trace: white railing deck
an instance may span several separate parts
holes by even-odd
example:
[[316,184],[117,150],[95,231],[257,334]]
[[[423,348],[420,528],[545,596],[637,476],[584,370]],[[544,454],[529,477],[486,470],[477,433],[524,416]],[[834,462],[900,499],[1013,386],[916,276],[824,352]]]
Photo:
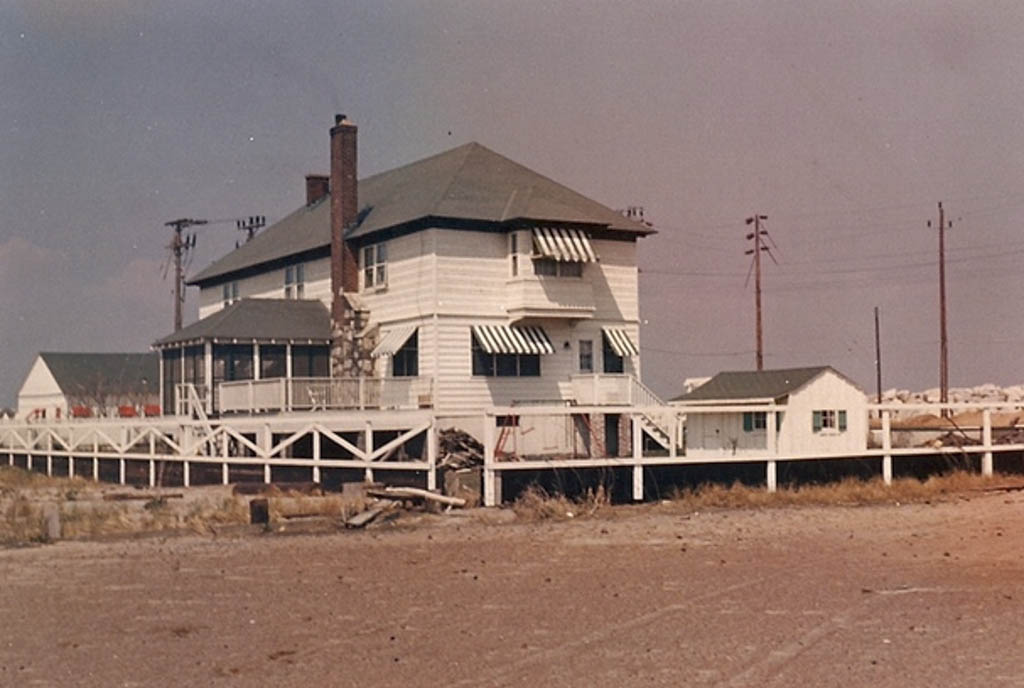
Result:
[[393,378],[281,378],[224,382],[218,386],[218,411],[248,413],[264,411],[303,411],[385,409],[414,409],[432,406],[432,379],[425,377]]
[[583,405],[603,405],[612,404],[650,407],[666,405],[657,395],[632,374],[626,373],[595,373],[593,374],[577,374],[571,376],[573,396],[577,403]]

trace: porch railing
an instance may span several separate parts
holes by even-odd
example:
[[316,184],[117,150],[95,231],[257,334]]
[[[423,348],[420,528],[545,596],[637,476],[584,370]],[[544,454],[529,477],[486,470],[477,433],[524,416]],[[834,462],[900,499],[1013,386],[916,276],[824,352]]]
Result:
[[571,376],[574,400],[582,405],[612,405],[663,406],[665,402],[633,375],[628,373],[607,374],[581,374]]
[[219,412],[308,411],[356,409],[403,409],[432,407],[432,378],[421,377],[409,378],[361,378],[281,378],[224,382],[218,386],[218,408]]

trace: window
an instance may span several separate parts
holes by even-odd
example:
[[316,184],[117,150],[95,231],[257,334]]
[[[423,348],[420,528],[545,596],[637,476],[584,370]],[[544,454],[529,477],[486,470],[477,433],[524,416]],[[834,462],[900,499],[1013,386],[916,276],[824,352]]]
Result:
[[476,376],[521,377],[536,377],[541,375],[539,354],[489,354],[480,345],[474,335],[471,339],[472,374]]
[[744,432],[762,431],[766,429],[767,412],[743,412],[743,428]]
[[542,276],[573,277],[582,277],[583,268],[583,264],[579,262],[559,261],[548,258],[535,258],[533,261],[535,275]]
[[224,381],[247,380],[253,379],[253,349],[252,345],[215,344],[213,350],[213,380],[214,384]]
[[222,297],[223,305],[226,307],[239,300],[239,286],[237,281],[223,284],[222,293]]
[[184,351],[184,382],[203,386],[205,378],[205,366],[204,345],[186,347]]
[[362,253],[363,289],[381,288],[387,285],[387,250],[385,242],[364,247]]
[[606,334],[602,339],[603,341],[602,353],[603,361],[603,372],[609,374],[624,373],[624,359],[612,347]]
[[286,376],[286,347],[283,345],[260,345],[260,379],[282,378]]
[[509,235],[510,272],[512,277],[518,276],[518,261],[519,257],[518,252],[517,234],[514,232]]
[[284,290],[284,295],[286,299],[302,299],[304,294],[304,264],[298,264],[298,265],[286,267],[285,271]]
[[814,410],[812,413],[812,430],[816,433],[823,431],[828,431],[833,433],[846,431],[847,427],[847,412],[844,410],[830,410]]
[[414,331],[402,346],[394,354],[391,361],[392,373],[392,377],[413,377],[418,376],[418,331]]
[[307,377],[330,377],[329,347],[325,346],[305,345],[292,345],[292,374],[294,378]]
[[578,342],[579,350],[579,371],[582,373],[591,373],[594,371],[593,360],[593,344],[592,340],[581,340]]

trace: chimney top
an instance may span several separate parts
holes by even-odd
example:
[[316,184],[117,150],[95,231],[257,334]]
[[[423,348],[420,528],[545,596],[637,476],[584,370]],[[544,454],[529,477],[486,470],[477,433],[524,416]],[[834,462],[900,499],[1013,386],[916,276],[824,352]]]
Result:
[[352,123],[345,114],[335,114],[335,126],[344,125],[352,125]]

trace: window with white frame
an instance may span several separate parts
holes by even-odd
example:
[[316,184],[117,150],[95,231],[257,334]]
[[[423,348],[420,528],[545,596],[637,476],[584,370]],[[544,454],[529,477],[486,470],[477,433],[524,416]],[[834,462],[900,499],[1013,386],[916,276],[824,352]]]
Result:
[[513,232],[509,234],[510,273],[511,277],[517,277],[519,272],[519,264],[518,245],[517,234]]
[[476,376],[517,377],[539,377],[541,373],[540,354],[488,353],[480,344],[475,335],[472,335],[471,343],[472,374]]
[[846,410],[825,409],[820,410],[814,410],[812,413],[812,431],[816,433],[822,432],[831,433],[844,432],[847,428],[847,414]]
[[747,432],[762,431],[766,429],[767,425],[767,412],[743,412],[743,430]]
[[239,300],[239,286],[237,281],[232,281],[234,282],[225,283],[222,288],[222,296],[223,306],[228,306]]
[[363,289],[372,289],[384,287],[387,283],[387,246],[384,242],[362,248],[362,261]]
[[579,372],[584,373],[592,373],[594,369],[593,344],[593,340],[579,340],[578,344],[579,350]]
[[534,274],[538,276],[565,277],[582,277],[583,271],[583,263],[574,261],[559,261],[549,258],[533,258]]
[[285,267],[284,288],[284,295],[286,299],[302,299],[304,295],[304,285],[305,281],[304,270],[304,264]]

